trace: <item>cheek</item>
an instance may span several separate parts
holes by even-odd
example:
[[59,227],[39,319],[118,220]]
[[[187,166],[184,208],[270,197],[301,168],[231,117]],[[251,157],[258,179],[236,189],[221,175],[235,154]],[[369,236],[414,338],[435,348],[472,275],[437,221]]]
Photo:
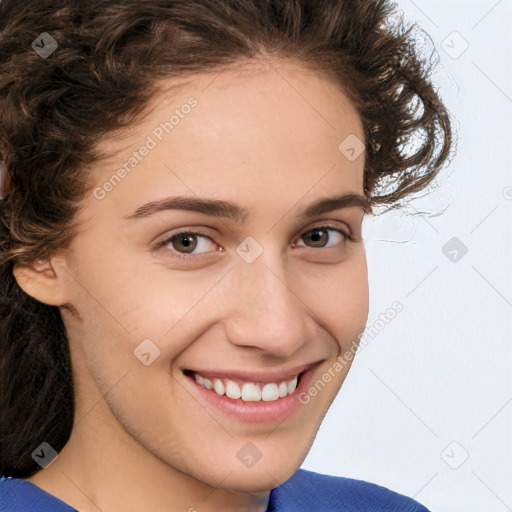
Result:
[[181,328],[194,313],[193,309],[214,286],[219,277],[212,272],[193,272],[179,271],[166,266],[162,261],[157,262],[145,253],[135,254],[128,258],[123,245],[113,245],[111,250],[103,250],[101,259],[93,256],[94,251],[88,250],[86,246],[95,246],[92,239],[89,243],[82,243],[80,248],[75,251],[80,254],[80,259],[70,269],[70,274],[74,277],[70,281],[72,303],[78,310],[81,320],[81,326],[86,337],[96,339],[99,350],[106,348],[99,340],[108,335],[110,346],[115,339],[129,340],[130,344],[138,343],[147,338],[161,338],[173,334],[173,329]]
[[329,329],[331,333],[338,341],[341,348],[345,348],[347,344],[350,345],[353,339],[358,339],[358,335],[363,331],[366,325],[369,309],[369,291],[367,265],[364,252],[360,252],[357,256],[338,265],[322,267],[321,274],[302,280],[302,285],[299,291],[304,301],[318,316]]
[[[88,279],[90,295],[86,293],[80,294],[79,311],[83,321],[77,334],[73,354],[81,369],[79,379],[92,379],[103,394],[108,393],[111,407],[122,417],[131,421],[139,428],[152,430],[151,419],[167,413],[168,399],[176,404],[180,395],[180,388],[173,378],[172,363],[185,351],[222,315],[221,306],[226,301],[228,285],[213,289],[221,276],[212,273],[178,272],[159,266],[152,265],[144,272],[117,268],[116,272],[108,272],[105,264],[100,271],[92,269]],[[132,407],[141,412],[140,416],[131,417]],[[160,395],[166,398],[166,402],[160,404],[157,399]],[[150,389],[151,401],[142,391]],[[109,278],[104,280],[100,277],[104,271]],[[168,417],[163,423],[169,426]]]

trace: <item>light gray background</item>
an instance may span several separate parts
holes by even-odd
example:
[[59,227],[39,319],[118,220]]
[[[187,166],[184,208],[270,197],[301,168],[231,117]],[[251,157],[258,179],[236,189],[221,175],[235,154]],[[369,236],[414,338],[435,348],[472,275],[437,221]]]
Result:
[[[316,440],[302,467],[314,471],[369,480],[415,498],[434,512],[512,512],[512,187],[510,125],[512,110],[512,0],[490,1],[402,0],[398,3],[408,25],[415,22],[427,33],[426,42],[434,45],[440,60],[432,80],[454,117],[459,149],[449,168],[439,177],[435,191],[411,203],[405,213],[388,213],[381,217],[365,219],[363,226],[369,264],[370,308],[367,329],[398,300],[404,309],[389,323],[377,324],[377,333],[358,354],[345,383],[323,422]],[[455,236],[469,251],[452,262],[441,250]],[[464,39],[469,45],[464,54]],[[432,213],[419,216],[416,211]]]

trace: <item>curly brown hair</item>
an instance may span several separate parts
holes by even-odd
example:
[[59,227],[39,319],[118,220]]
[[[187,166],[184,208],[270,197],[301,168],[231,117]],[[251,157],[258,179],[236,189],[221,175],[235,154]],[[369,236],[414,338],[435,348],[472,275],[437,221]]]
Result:
[[[0,202],[0,361],[1,406],[0,433],[0,475],[26,478],[41,469],[30,455],[43,439],[59,451],[69,439],[74,415],[73,379],[66,334],[58,307],[44,304],[23,293],[13,276],[13,264],[24,264],[66,247],[76,235],[75,216],[79,203],[92,188],[89,168],[103,157],[96,147],[101,139],[129,128],[139,120],[161,80],[223,69],[267,57],[292,60],[334,81],[345,92],[360,116],[366,137],[364,192],[373,205],[400,206],[400,201],[430,184],[448,160],[453,146],[450,116],[429,80],[435,61],[421,58],[413,33],[414,25],[406,28],[396,5],[384,0],[90,0],[84,3],[77,0],[1,0],[0,5],[0,159],[4,161],[3,198]],[[41,57],[32,44],[45,31],[59,45],[51,55]],[[403,148],[421,134],[421,145],[406,154]]]

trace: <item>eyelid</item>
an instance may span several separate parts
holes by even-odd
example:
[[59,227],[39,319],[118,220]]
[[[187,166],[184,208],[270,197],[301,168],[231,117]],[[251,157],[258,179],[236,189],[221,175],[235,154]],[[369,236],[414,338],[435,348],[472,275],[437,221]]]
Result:
[[309,232],[313,230],[325,228],[337,230],[343,233],[347,238],[352,239],[352,231],[347,223],[343,223],[340,227],[340,221],[335,221],[337,222],[327,220],[325,221],[320,220],[311,224],[305,228],[300,231],[295,237],[295,240],[302,235]]
[[164,235],[164,236],[161,240],[156,242],[153,246],[156,250],[170,243],[171,239],[181,234],[189,234],[200,235],[208,239],[214,243],[217,243],[213,239],[211,234],[209,234],[200,228],[191,227],[189,228],[184,228],[172,233],[168,235]]

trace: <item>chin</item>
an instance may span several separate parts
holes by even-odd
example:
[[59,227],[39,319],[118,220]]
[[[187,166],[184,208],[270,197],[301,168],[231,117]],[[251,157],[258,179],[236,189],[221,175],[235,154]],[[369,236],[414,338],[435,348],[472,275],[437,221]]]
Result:
[[[253,466],[248,468],[241,466],[237,466],[231,469],[231,473],[227,478],[225,468],[222,474],[216,475],[214,484],[219,488],[228,490],[252,493],[269,491],[283,483],[294,475],[299,468],[301,463],[300,461],[295,461],[291,458],[287,458],[283,460],[264,464],[263,459]],[[221,484],[217,483],[225,477]]]
[[296,468],[290,469],[289,467],[287,471],[280,469],[277,471],[262,469],[256,472],[251,470],[241,472],[233,473],[222,482],[217,488],[222,488],[229,491],[235,491],[249,493],[268,492],[280,485],[291,477],[296,472]]

